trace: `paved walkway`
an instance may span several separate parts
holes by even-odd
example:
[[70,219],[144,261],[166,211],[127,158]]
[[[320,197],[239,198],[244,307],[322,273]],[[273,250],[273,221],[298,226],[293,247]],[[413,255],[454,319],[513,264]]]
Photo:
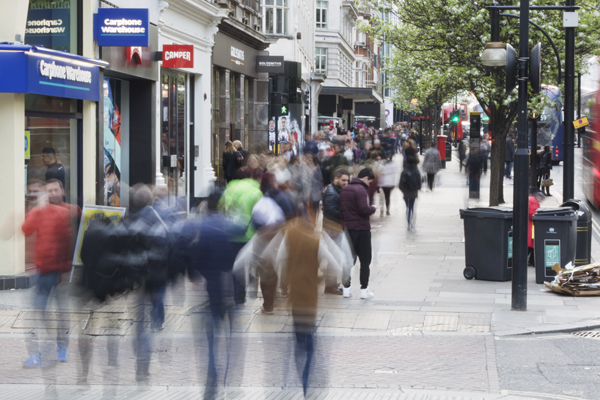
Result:
[[[482,178],[481,202],[469,200],[465,176],[458,173],[458,163],[455,158],[440,175],[441,183],[433,192],[422,191],[417,202],[416,232],[407,232],[401,193],[396,188],[392,193],[392,216],[372,218],[374,255],[370,285],[376,297],[371,300],[360,300],[358,285],[351,300],[333,295],[322,295],[318,314],[316,376],[314,399],[342,399],[498,399],[535,398],[530,394],[502,392],[497,375],[494,336],[582,329],[600,325],[599,302],[597,298],[575,298],[551,293],[536,283],[533,268],[529,269],[528,312],[510,311],[511,282],[493,282],[464,279],[462,273],[465,266],[463,225],[458,209],[471,205],[487,206],[489,181],[487,175]],[[33,399],[55,390],[61,398],[113,396],[119,384],[117,398],[195,398],[204,379],[203,361],[194,362],[194,348],[206,346],[193,330],[207,300],[201,290],[188,283],[183,283],[170,289],[167,295],[165,330],[152,336],[153,355],[150,385],[140,394],[133,375],[133,334],[138,323],[128,309],[129,298],[123,296],[103,305],[88,304],[69,314],[72,336],[69,348],[69,363],[46,370],[27,371],[19,368],[26,353],[24,339],[40,322],[36,314],[26,310],[31,291],[0,292],[0,371],[2,392]],[[300,398],[293,359],[293,326],[283,298],[279,298],[274,315],[262,315],[260,294],[250,299],[236,317],[236,336],[243,342],[244,356],[241,363],[244,367],[236,388],[229,388],[227,398],[236,399],[272,398],[291,399]],[[93,336],[94,359],[87,388],[76,386],[78,371],[77,333],[84,329]],[[106,345],[112,337],[120,344],[118,379],[108,378]],[[505,185],[505,199],[512,199],[512,186],[508,181]],[[543,206],[558,205],[558,200],[550,197]],[[358,284],[358,270],[355,266],[352,278]],[[51,319],[63,319],[62,313],[54,313]],[[599,251],[594,239],[593,254]]]

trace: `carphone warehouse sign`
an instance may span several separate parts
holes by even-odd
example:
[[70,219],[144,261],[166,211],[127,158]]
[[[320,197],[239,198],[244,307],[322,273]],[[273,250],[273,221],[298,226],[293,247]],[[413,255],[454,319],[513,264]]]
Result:
[[28,17],[25,32],[25,44],[41,45],[47,48],[68,48],[70,44],[70,27],[69,23],[70,17],[70,9],[30,9],[28,12]]
[[136,46],[149,47],[149,16],[148,9],[100,8],[95,16],[94,39],[98,41],[98,46],[112,46],[123,47]]

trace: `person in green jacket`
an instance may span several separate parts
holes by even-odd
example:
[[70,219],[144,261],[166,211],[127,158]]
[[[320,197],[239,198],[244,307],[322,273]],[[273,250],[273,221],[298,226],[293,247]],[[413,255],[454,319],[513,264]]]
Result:
[[[238,180],[234,180],[229,183],[219,203],[219,209],[224,212],[231,215],[239,224],[246,228],[243,234],[232,239],[232,245],[236,257],[237,254],[255,234],[255,229],[251,221],[253,208],[263,195],[260,189],[260,182],[262,178],[262,169],[254,169],[251,177]],[[234,299],[237,305],[245,303],[246,292],[245,287],[245,282],[241,282],[234,277],[233,279],[234,291]]]

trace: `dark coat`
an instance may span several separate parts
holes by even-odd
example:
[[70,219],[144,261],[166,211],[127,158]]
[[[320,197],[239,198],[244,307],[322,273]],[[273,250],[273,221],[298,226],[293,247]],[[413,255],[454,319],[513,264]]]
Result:
[[247,165],[248,158],[249,156],[249,152],[241,147],[237,150],[242,154],[243,158],[243,160],[240,166],[239,164],[238,167],[242,167]]
[[340,223],[340,198],[341,188],[333,184],[327,186],[323,195],[323,217]]
[[406,165],[401,174],[399,184],[399,188],[402,192],[405,199],[413,199],[418,197],[418,192],[421,188],[422,183],[420,171],[415,163],[411,162]]
[[225,178],[235,178],[236,173],[238,168],[237,163],[237,157],[236,152],[229,152],[225,151],[223,154],[223,170]]
[[371,230],[369,216],[375,213],[376,208],[368,205],[368,185],[358,178],[353,178],[348,185],[341,190],[340,197],[340,216],[347,230]]
[[505,161],[507,162],[511,162],[514,160],[515,146],[514,141],[509,136],[506,140],[505,157]]

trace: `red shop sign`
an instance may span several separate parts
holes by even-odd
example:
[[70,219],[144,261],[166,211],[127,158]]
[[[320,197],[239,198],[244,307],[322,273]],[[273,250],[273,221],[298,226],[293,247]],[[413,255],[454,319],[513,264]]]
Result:
[[193,45],[163,45],[162,58],[163,68],[193,68],[194,64],[194,50]]

